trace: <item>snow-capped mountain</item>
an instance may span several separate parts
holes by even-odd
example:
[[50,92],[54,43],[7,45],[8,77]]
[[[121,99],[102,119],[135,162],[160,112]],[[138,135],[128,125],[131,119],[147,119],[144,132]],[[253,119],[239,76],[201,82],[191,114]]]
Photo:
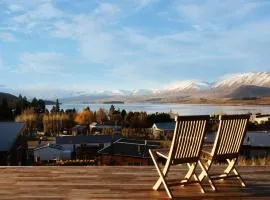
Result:
[[218,80],[214,86],[216,88],[231,88],[231,89],[246,85],[258,86],[265,87],[270,87],[270,72],[252,72],[248,73],[234,74],[232,75],[223,77],[219,82]]
[[135,89],[131,91],[133,96],[141,96],[153,94],[155,92],[153,90],[143,89]]
[[100,102],[112,100],[131,101],[135,101],[151,99],[181,99],[182,97],[195,98],[221,98],[226,97],[269,96],[270,80],[270,72],[251,72],[249,73],[242,73],[225,76],[212,83],[195,80],[189,80],[177,81],[167,85],[162,88],[148,89],[140,89],[126,90],[122,89],[108,90],[98,90],[93,91],[81,90],[76,90],[46,89],[31,89],[25,90],[8,88],[0,85],[0,90],[3,92],[9,92],[15,94],[23,94],[31,98],[31,93],[34,93],[36,97],[51,100],[58,98],[60,98],[61,102]]
[[166,90],[171,92],[172,91],[176,92],[187,91],[197,91],[206,90],[211,88],[211,84],[206,82],[202,82],[194,80],[187,80],[185,81],[179,81],[172,84],[167,88],[166,89]]

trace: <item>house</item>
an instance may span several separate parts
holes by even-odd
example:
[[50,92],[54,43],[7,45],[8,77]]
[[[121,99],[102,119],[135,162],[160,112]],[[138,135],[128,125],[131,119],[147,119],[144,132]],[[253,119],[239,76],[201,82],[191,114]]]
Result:
[[60,145],[58,145],[49,143],[47,144],[38,146],[33,150],[34,152],[34,158],[35,162],[39,161],[43,161],[60,160],[67,160],[71,159],[71,151],[67,150],[66,150]]
[[175,122],[164,122],[160,123],[154,123],[152,127],[153,133],[155,137],[161,136],[166,137],[169,135],[172,135],[174,131],[175,127]]
[[71,127],[71,132],[73,136],[82,135],[87,135],[87,126],[79,125],[74,126],[72,129]]
[[25,127],[25,123],[13,122],[0,122],[0,165],[25,165],[27,160],[27,141],[25,136],[23,136],[23,131]]
[[243,143],[243,149],[242,154],[249,158],[268,157],[270,156],[270,132],[260,131],[249,131],[247,133]]
[[250,121],[253,123],[258,124],[262,124],[266,122],[269,122],[270,120],[270,115],[268,114],[264,114],[258,113],[256,114],[252,114],[250,118]]
[[59,145],[63,146],[65,150],[68,150],[72,152],[72,159],[83,159],[81,160],[90,159],[96,159],[98,150],[99,150],[110,145],[116,140],[120,138],[119,136],[105,135],[94,135],[90,136],[69,136],[57,137],[56,140],[56,144]]
[[260,116],[255,116],[257,117],[253,118],[253,122],[257,124],[262,124],[266,122],[269,122],[270,120],[270,115],[258,115]]
[[66,136],[56,137],[56,144],[64,147],[64,149],[68,150],[72,150],[77,148],[78,147],[97,147],[100,149],[110,145],[112,142],[120,138],[119,136],[103,135],[82,136],[81,136]]
[[102,133],[109,134],[109,133],[115,135],[121,135],[121,132],[122,126],[117,125],[101,124],[96,123],[98,122],[94,122],[89,125],[90,129],[90,133],[95,134],[100,133],[98,134]]
[[152,163],[149,153],[149,149],[153,149],[160,148],[160,143],[158,142],[149,141],[145,140],[139,140],[127,139],[123,138],[116,141],[109,146],[102,149],[98,152],[100,155],[100,165],[151,165]]

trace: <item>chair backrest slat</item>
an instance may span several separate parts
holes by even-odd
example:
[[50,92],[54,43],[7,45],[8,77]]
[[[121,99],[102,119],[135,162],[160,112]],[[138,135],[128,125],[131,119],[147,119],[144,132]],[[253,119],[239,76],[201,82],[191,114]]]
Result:
[[176,124],[173,138],[170,151],[169,153],[169,157],[172,161],[176,162],[182,159],[187,159],[191,158],[192,159],[199,158],[204,138],[206,130],[206,126],[208,122],[210,117],[208,116],[202,115],[204,116],[178,116],[175,118]]
[[220,117],[220,122],[219,127],[213,149],[212,150],[211,155],[216,157],[221,156],[228,155],[239,154],[239,151],[247,130],[247,127],[248,121],[250,117],[249,115],[223,115],[221,116]]

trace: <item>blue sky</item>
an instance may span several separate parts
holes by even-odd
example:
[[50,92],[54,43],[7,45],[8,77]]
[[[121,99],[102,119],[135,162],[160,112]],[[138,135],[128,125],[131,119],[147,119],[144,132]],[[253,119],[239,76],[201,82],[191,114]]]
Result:
[[60,96],[65,94],[69,91],[85,91],[123,89],[150,89],[163,88],[180,80],[195,80],[212,82],[226,74],[230,74],[254,71],[270,71],[270,0],[253,1],[249,0],[213,0],[209,1],[199,0],[195,1],[189,0],[76,0],[0,0],[0,90],[19,92],[31,96],[53,95]]

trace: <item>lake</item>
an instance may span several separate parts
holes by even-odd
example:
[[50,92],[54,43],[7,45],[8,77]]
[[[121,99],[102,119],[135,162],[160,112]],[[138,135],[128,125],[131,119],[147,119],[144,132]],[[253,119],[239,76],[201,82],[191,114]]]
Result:
[[[114,104],[116,109],[124,109],[127,111],[145,111],[148,113],[164,112],[166,113],[170,112],[177,113],[180,115],[190,115],[225,114],[234,114],[255,113],[259,113],[270,114],[270,106],[243,105],[239,106],[225,105],[220,105],[198,104],[171,104],[163,103],[165,104],[142,103],[131,103],[129,104]],[[107,110],[110,108],[111,104],[61,104],[60,107],[65,110],[75,108],[78,112],[89,106],[91,110],[97,110],[101,107]],[[47,105],[46,108],[51,111],[52,105]]]

